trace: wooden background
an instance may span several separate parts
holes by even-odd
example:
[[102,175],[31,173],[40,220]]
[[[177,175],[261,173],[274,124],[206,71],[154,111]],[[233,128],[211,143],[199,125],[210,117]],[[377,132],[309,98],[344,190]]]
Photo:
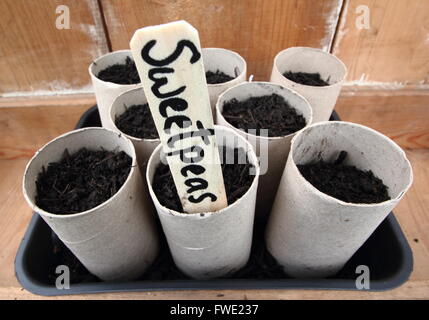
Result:
[[[349,68],[348,84],[363,87],[401,89],[428,89],[429,54],[429,0],[212,0],[1,0],[0,5],[0,95],[4,98],[40,95],[87,93],[92,91],[87,70],[89,63],[98,56],[113,50],[128,48],[128,42],[134,30],[144,26],[180,19],[186,19],[199,30],[203,47],[223,47],[237,51],[247,59],[250,74],[254,74],[257,80],[268,80],[275,54],[285,48],[298,45],[322,48],[339,56]],[[55,26],[57,15],[55,9],[60,5],[67,5],[70,9],[71,29],[58,30]],[[370,11],[370,29],[357,29],[356,24],[356,8],[360,5],[367,5]]]

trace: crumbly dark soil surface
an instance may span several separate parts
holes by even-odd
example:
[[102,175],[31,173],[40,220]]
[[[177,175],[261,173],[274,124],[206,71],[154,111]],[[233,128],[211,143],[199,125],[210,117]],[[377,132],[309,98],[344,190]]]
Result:
[[[239,153],[246,152],[242,149],[234,148],[234,159],[246,159],[246,163],[236,163],[240,161],[235,160],[235,164],[231,163],[226,163],[225,159],[227,148],[223,148],[222,170],[226,192],[228,205],[232,204],[238,199],[242,197],[250,187],[254,179],[254,175],[251,175],[249,170],[253,167],[248,161],[247,156]],[[170,170],[169,166],[166,164],[160,163],[155,172],[152,187],[160,203],[167,208],[180,212],[184,212],[182,208]]]
[[208,71],[206,72],[206,76],[207,84],[217,84],[226,82],[230,81],[234,79],[234,77],[232,77],[219,70],[216,70],[216,72]]
[[320,74],[318,73],[293,72],[289,71],[283,74],[283,76],[292,81],[301,84],[311,86],[328,86],[329,84],[329,79],[326,80],[326,81],[322,79]]
[[61,161],[49,163],[48,168],[39,173],[36,183],[37,190],[36,201],[37,206],[50,213],[57,214],[70,214],[77,213],[88,210],[97,206],[112,197],[120,188],[128,177],[131,168],[132,160],[124,151],[119,152],[102,150],[90,150],[83,148],[70,155],[66,148]]
[[113,83],[126,85],[131,84],[136,84],[140,83],[140,79],[136,68],[135,63],[130,57],[127,57],[125,63],[126,64],[115,64],[108,67],[100,71],[97,76],[100,80]]
[[354,166],[342,164],[347,156],[347,152],[341,151],[336,161],[331,163],[321,160],[311,163],[303,165],[298,165],[299,170],[306,180],[307,180],[320,191],[340,200],[350,203],[377,203],[389,200],[388,187],[385,186],[382,180],[375,176],[372,171],[365,171],[358,169]]
[[144,139],[155,139],[159,137],[148,104],[142,105],[133,105],[125,109],[127,110],[115,119],[115,123],[118,129],[127,134],[134,137]]
[[297,113],[296,109],[287,102],[283,97],[275,94],[258,97],[254,97],[241,101],[233,99],[224,103],[222,113],[224,117],[230,124],[239,129],[246,131],[250,129],[256,129],[256,134],[260,136],[260,129],[268,129],[268,136],[271,137],[285,136],[295,132],[306,126],[306,120],[302,115]]

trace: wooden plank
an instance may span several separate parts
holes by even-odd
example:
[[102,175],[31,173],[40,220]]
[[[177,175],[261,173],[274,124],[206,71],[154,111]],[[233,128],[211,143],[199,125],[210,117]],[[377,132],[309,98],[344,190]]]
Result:
[[[82,113],[88,108],[95,103],[94,95],[88,96],[58,97],[30,99],[0,99],[0,106],[5,107],[0,109],[0,133],[3,138],[0,142],[0,159],[6,159],[29,158],[35,150],[58,135],[72,129]],[[397,95],[388,90],[379,92],[372,91],[360,93],[359,91],[347,92],[339,98],[336,108],[343,120],[357,122],[373,128],[393,138],[401,147],[411,149],[429,148],[429,107],[429,92],[416,92]]]
[[84,111],[92,104],[81,105],[45,106],[0,108],[0,129],[2,136],[0,143],[0,160],[29,159],[35,152],[38,149],[57,136],[73,129],[78,120]]
[[[395,209],[395,215],[401,225],[411,247],[413,252],[414,263],[412,279],[419,280],[429,280],[428,276],[429,270],[428,266],[429,258],[429,198],[429,149],[422,149],[420,150],[407,150],[406,154],[411,163],[413,170],[414,181],[408,193]],[[429,296],[429,287],[427,293]]]
[[315,1],[311,0],[208,0],[180,0],[172,2],[167,0],[150,1],[146,0],[101,0],[113,51],[130,47],[128,43],[136,29],[146,26],[159,24],[182,19],[192,24],[200,33],[202,47],[220,47],[236,51],[244,57],[248,64],[248,74],[255,74],[255,80],[268,80],[270,75],[274,56],[283,49],[295,45],[308,46],[329,49],[333,37],[341,6],[342,0]]
[[390,137],[403,148],[414,149],[425,148],[429,148],[429,94],[420,94],[415,96],[403,95],[392,95],[386,90],[383,95],[379,94],[364,96],[359,96],[359,93],[353,96],[341,96],[335,108],[342,120],[356,122],[370,127]]
[[[348,80],[361,85],[374,85],[395,88],[399,88],[406,85],[411,85],[415,87],[424,86],[428,89],[429,71],[429,61],[427,53],[429,49],[427,26],[428,22],[429,1],[425,0],[397,0],[393,1],[385,0],[347,0],[342,15],[332,52],[345,62],[349,69]],[[370,29],[357,29],[356,24],[356,19],[363,14],[360,11],[356,12],[356,8],[363,5],[367,6],[370,14]]]
[[[78,1],[66,0],[60,2],[55,0],[40,0],[36,1],[18,0],[1,0],[0,5],[0,32],[1,36],[0,49],[0,95],[4,96],[31,95],[37,94],[91,92],[90,80],[87,69],[92,60],[108,51],[97,0]],[[56,29],[56,20],[58,16],[55,9],[60,5],[65,5],[69,7],[70,17],[70,29]]]
[[0,261],[0,287],[17,285],[14,270],[14,261],[17,250],[32,214],[31,210],[25,201],[22,192],[22,176],[28,159],[21,159],[17,160],[0,160],[0,175],[1,179],[0,190],[1,194],[0,215],[1,216],[0,231],[1,250]]
[[400,300],[423,299],[428,299],[428,295],[429,281],[410,281],[399,288],[389,291],[375,292],[353,291],[299,290],[197,290],[144,292],[124,292],[100,294],[91,294],[62,296],[46,297],[35,295],[19,287],[0,287],[0,298],[14,300],[32,299],[36,300],[140,300],[315,300],[375,300],[396,299]]
[[49,95],[26,97],[16,97],[0,98],[0,108],[5,107],[18,107],[57,106],[74,106],[78,105],[82,106],[95,105],[96,101],[94,94],[90,93],[91,94],[84,94],[62,95]]

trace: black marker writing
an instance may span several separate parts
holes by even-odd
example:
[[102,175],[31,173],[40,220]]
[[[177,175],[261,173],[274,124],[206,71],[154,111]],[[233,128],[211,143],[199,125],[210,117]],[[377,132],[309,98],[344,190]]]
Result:
[[151,40],[145,45],[141,51],[141,55],[144,61],[153,66],[165,66],[175,61],[182,53],[184,48],[187,47],[191,50],[192,54],[190,61],[191,65],[196,62],[201,58],[201,54],[196,47],[193,42],[187,40],[183,40],[179,41],[174,52],[171,55],[164,59],[160,60],[153,59],[149,54],[150,50],[156,45],[156,40]]
[[[180,129],[186,129],[191,127],[193,123],[189,117],[183,114],[177,114],[187,110],[188,106],[188,102],[182,97],[177,97],[187,89],[185,84],[169,90],[162,89],[168,85],[168,76],[175,73],[174,67],[168,66],[180,57],[186,47],[192,54],[189,62],[193,64],[201,59],[201,55],[194,43],[188,40],[181,40],[177,43],[175,51],[167,57],[162,59],[155,59],[149,54],[156,44],[156,40],[149,40],[143,47],[141,51],[141,57],[145,62],[154,67],[148,70],[148,79],[153,82],[150,88],[152,93],[161,101],[158,108],[160,114],[165,120],[163,129],[166,134],[171,134],[172,127],[176,126]],[[183,177],[187,178],[184,183],[187,186],[186,193],[191,194],[197,191],[208,189],[208,181],[198,176],[207,171],[202,165],[196,164],[202,161],[204,157],[204,149],[198,145],[188,147],[166,153],[167,157],[178,156],[183,163],[188,164],[179,171]],[[214,129],[210,128],[205,128],[201,121],[197,120],[194,122],[198,130],[192,130],[171,136],[167,141],[167,145],[171,150],[181,146],[180,142],[193,137],[200,137],[202,141],[205,145],[209,145],[210,141],[209,137],[214,135]],[[213,202],[217,200],[216,196],[210,192],[206,192],[198,197],[191,195],[188,198],[191,203],[198,203],[208,198]]]
[[156,74],[174,73],[174,69],[170,68],[155,68],[150,70],[149,71],[148,76],[150,80],[152,80],[154,83],[151,88],[151,89],[155,96],[161,99],[163,98],[167,98],[172,97],[178,95],[183,92],[186,88],[186,86],[183,86],[173,91],[165,93],[161,93],[159,89],[164,85],[168,83],[168,81],[166,77],[162,77],[158,78],[155,77]]

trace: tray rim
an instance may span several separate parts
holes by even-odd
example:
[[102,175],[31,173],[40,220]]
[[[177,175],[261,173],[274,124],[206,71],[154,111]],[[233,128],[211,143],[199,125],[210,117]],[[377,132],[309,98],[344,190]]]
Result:
[[[194,280],[190,279],[178,280],[144,280],[124,282],[93,282],[73,284],[70,289],[62,290],[58,289],[54,286],[49,285],[33,280],[24,266],[24,261],[28,248],[29,239],[34,236],[38,225],[45,222],[34,212],[17,252],[14,263],[15,267],[15,276],[24,288],[34,294],[45,296],[52,296],[122,292],[172,291],[177,290],[238,290],[242,289],[259,290],[263,289],[278,290],[325,290],[360,291],[354,287],[354,279],[349,279],[233,279]],[[396,237],[403,257],[403,264],[398,272],[381,280],[371,280],[371,287],[367,290],[360,290],[371,292],[391,290],[400,286],[407,281],[413,269],[413,254],[408,242],[392,211],[382,223],[388,223]],[[83,113],[75,128],[83,127],[85,120],[97,110],[96,104]],[[335,110],[332,115],[335,120],[340,120]]]

